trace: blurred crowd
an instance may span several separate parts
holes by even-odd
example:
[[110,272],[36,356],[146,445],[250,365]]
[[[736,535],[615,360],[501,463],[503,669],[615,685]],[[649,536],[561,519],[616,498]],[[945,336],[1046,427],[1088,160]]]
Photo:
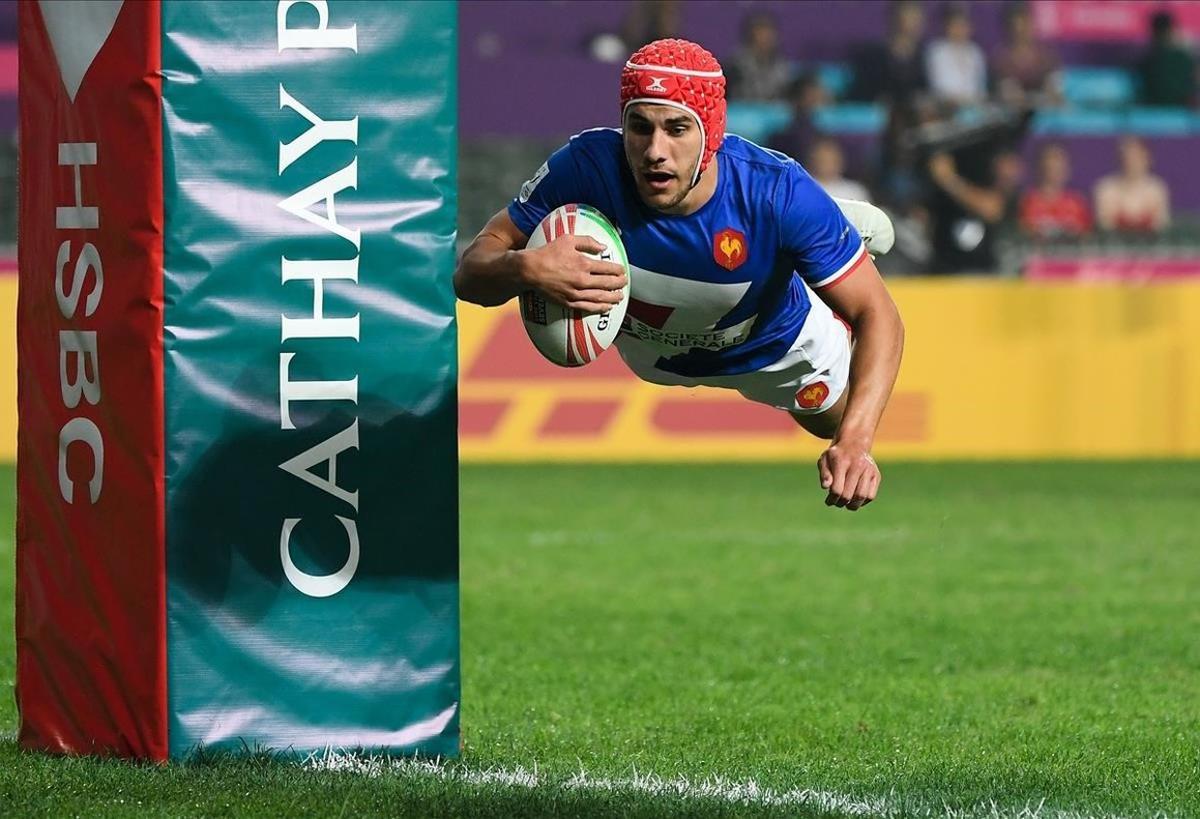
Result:
[[[886,5],[888,35],[881,41],[864,44],[850,60],[851,77],[842,100],[884,105],[887,123],[871,156],[862,156],[819,127],[819,113],[832,99],[816,70],[788,58],[775,17],[753,8],[744,19],[736,49],[722,55],[730,102],[788,103],[791,121],[765,140],[767,146],[796,158],[834,196],[874,201],[890,212],[897,227],[896,264],[925,272],[990,272],[997,269],[996,242],[1059,243],[1109,233],[1142,237],[1165,231],[1172,221],[1168,185],[1156,173],[1148,144],[1132,135],[1119,140],[1111,171],[1088,192],[1071,187],[1071,156],[1061,144],[1041,143],[1031,170],[1022,156],[1032,113],[1063,104],[1061,60],[1051,45],[1038,39],[1030,8],[1018,1],[1004,7],[1004,39],[988,54],[975,39],[968,6],[949,4],[938,5],[935,20],[921,1],[895,0]],[[1196,58],[1178,35],[1170,12],[1160,11],[1151,17],[1148,47],[1134,66],[1142,106],[1194,107],[1197,103]],[[678,2],[658,0],[637,4],[621,32],[628,45],[677,34]]]

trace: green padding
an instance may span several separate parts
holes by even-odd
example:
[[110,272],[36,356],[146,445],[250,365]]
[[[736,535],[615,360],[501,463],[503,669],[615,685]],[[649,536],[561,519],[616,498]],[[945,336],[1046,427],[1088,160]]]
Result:
[[[451,755],[458,751],[459,707],[455,322],[452,286],[456,180],[456,8],[450,3],[329,2],[327,27],[355,32],[278,34],[277,2],[163,2],[166,395],[169,715],[171,753],[179,757],[200,745],[233,750],[264,747],[301,753],[332,745]],[[315,29],[320,22],[316,5],[299,1],[286,11],[289,29]],[[334,209],[317,200],[304,219],[302,202],[333,192]],[[313,322],[319,276],[323,320]],[[306,116],[347,123],[314,128]],[[285,558],[280,536],[291,529]],[[357,533],[357,564],[349,541]]]

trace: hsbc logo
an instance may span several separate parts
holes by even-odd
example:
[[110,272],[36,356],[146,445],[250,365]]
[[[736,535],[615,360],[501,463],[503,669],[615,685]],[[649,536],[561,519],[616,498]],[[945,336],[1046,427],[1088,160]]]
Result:
[[[101,318],[96,316],[104,290],[104,267],[101,254],[100,207],[95,201],[95,183],[84,183],[99,170],[98,141],[87,141],[78,133],[57,135],[57,173],[66,169],[73,178],[74,200],[54,207],[54,229],[59,232],[54,289],[60,318],[58,334],[60,395],[64,408],[75,414],[58,430],[58,481],[61,498],[70,505],[76,502],[76,485],[71,476],[87,470],[68,466],[73,454],[78,461],[80,443],[91,451],[91,473],[86,482],[88,501],[93,505],[99,502],[103,488],[105,458],[104,435],[96,422],[84,414],[88,406],[100,407],[102,397],[99,344]],[[88,3],[52,3],[42,0],[38,6],[68,99],[74,103],[84,78],[114,26],[124,0],[104,0]]]

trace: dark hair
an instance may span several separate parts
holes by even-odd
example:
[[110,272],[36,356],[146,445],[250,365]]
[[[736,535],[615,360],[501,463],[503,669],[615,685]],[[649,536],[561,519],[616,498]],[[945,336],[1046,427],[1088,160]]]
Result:
[[817,74],[813,71],[802,71],[789,82],[786,89],[786,98],[790,100],[796,99],[803,95],[809,88],[820,86],[820,80]]
[[924,9],[919,0],[892,0],[888,8],[888,21],[893,24],[897,21],[906,8],[913,7],[920,9]]
[[1032,13],[1027,3],[1023,2],[1011,2],[1005,5],[1003,16],[1005,27],[1010,31],[1015,20],[1019,17],[1027,17]]
[[1054,141],[1042,143],[1038,148],[1036,154],[1038,163],[1041,163],[1051,151],[1058,151],[1066,154],[1067,152],[1063,143]]
[[954,3],[949,3],[943,7],[943,11],[941,19],[944,26],[957,19],[962,19],[968,22],[971,20],[969,12],[965,5],[956,2]]
[[1129,133],[1121,136],[1118,140],[1118,151],[1129,145],[1133,145],[1139,147],[1144,151],[1149,154],[1151,153],[1149,144],[1141,137],[1135,134]]
[[1154,39],[1164,39],[1170,36],[1174,29],[1174,18],[1170,11],[1157,11],[1151,18],[1151,31]]
[[826,134],[822,134],[815,137],[809,145],[805,153],[805,160],[811,162],[817,151],[823,147],[831,147],[837,151],[845,161],[845,150],[840,142],[834,137]]
[[777,31],[779,27],[777,19],[773,13],[761,9],[750,12],[742,19],[741,28],[741,35],[743,42],[747,39],[754,28],[760,25],[765,25]]

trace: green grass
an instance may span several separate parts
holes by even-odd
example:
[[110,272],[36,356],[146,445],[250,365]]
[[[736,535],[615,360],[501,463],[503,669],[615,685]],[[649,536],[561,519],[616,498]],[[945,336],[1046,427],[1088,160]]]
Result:
[[[576,772],[622,780],[637,774],[754,782],[779,791],[808,788],[883,800],[894,815],[982,811],[993,802],[1003,816],[1029,805],[1082,813],[1200,816],[1200,463],[887,465],[881,500],[857,515],[824,508],[811,466],[587,466],[463,468],[462,486],[464,757],[439,777],[408,768],[375,777],[312,771],[266,759],[220,759],[163,768],[25,754],[11,740],[17,723],[11,695],[0,697],[0,815],[428,815],[771,813],[770,807],[563,786]],[[11,600],[13,472],[0,472],[0,599]],[[10,689],[13,676],[12,610],[7,602],[0,609],[0,688]],[[538,770],[538,788],[469,779],[493,768]],[[823,815],[793,804],[773,810],[784,815]]]

